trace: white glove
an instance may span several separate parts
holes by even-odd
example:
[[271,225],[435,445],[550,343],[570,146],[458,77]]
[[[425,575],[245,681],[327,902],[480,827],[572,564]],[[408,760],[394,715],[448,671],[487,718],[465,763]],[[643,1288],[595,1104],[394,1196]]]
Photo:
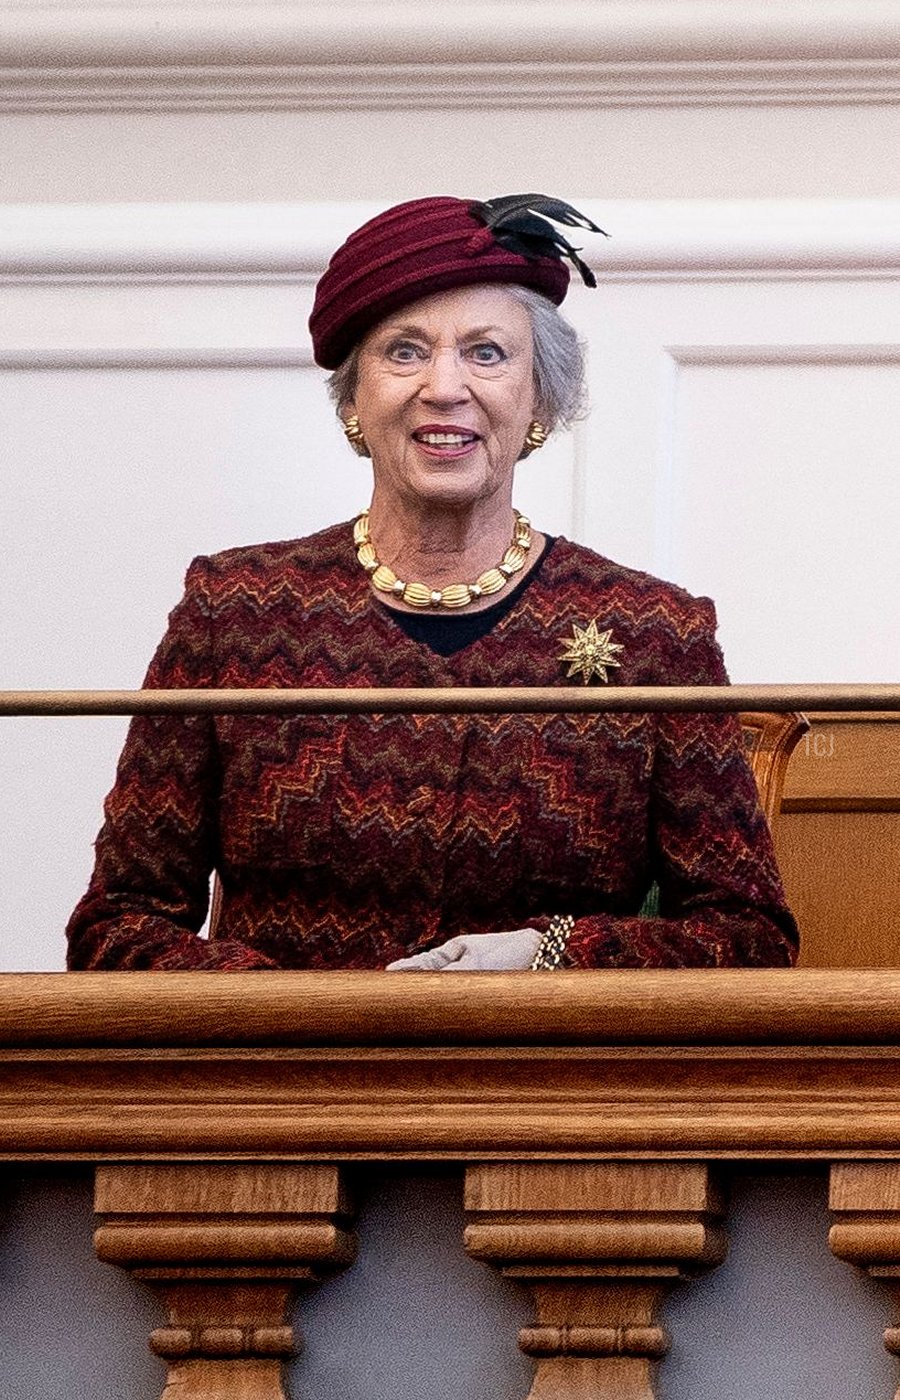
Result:
[[401,958],[387,965],[385,971],[409,971],[424,970],[449,972],[519,970],[529,969],[543,936],[536,929],[526,928],[494,933],[460,935],[436,947],[406,958]]

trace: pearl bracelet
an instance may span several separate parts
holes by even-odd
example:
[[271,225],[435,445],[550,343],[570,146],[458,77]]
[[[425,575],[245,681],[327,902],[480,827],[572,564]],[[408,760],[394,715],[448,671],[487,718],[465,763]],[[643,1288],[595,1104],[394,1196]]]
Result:
[[570,936],[575,926],[574,916],[567,914],[553,916],[541,940],[531,966],[531,971],[548,970],[557,970],[565,953]]

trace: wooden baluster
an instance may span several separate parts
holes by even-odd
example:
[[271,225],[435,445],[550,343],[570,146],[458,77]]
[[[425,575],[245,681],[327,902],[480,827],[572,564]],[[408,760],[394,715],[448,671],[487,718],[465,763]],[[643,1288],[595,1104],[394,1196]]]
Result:
[[468,1167],[466,1181],[466,1252],[499,1268],[504,1274],[527,1281],[537,1302],[537,1325],[520,1331],[519,1346],[538,1362],[529,1400],[653,1400],[657,1364],[668,1348],[668,1338],[655,1319],[663,1297],[677,1281],[723,1259],[727,1240],[715,1223],[723,1211],[705,1165],[686,1163],[580,1163],[488,1164]]
[[344,1229],[348,1208],[337,1168],[329,1165],[196,1162],[180,1164],[98,1166],[94,1206],[101,1220],[94,1239],[99,1259],[125,1267],[162,1297],[169,1323],[151,1334],[150,1347],[169,1364],[163,1400],[283,1400],[282,1363],[298,1349],[287,1314],[298,1284],[316,1280],[353,1260],[356,1239]]
[[[865,1269],[869,1275],[885,1285],[900,1312],[900,1162],[852,1162],[833,1165],[831,1169],[829,1200],[834,1222],[829,1233],[829,1247],[837,1257]],[[900,1327],[887,1327],[883,1335],[884,1345],[890,1354],[900,1357]],[[900,1400],[899,1387],[894,1400]]]

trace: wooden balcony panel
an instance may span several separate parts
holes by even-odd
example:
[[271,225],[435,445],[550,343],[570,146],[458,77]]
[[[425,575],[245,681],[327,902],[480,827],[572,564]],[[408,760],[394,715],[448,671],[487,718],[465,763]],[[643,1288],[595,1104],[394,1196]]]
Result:
[[826,712],[809,715],[810,727],[792,753],[786,775],[781,816],[775,828],[776,847],[788,897],[801,930],[800,966],[807,968],[900,967],[900,716],[890,712]]
[[[528,974],[41,974],[0,977],[0,1154],[7,1160],[97,1162],[98,1254],[154,1288],[168,1314],[151,1343],[170,1368],[164,1400],[284,1400],[283,1364],[298,1344],[287,1315],[292,1289],[346,1265],[353,1252],[341,1164],[351,1161],[460,1161],[467,1169],[468,1251],[496,1269],[528,1284],[536,1303],[536,1321],[520,1333],[520,1346],[537,1362],[532,1398],[654,1400],[656,1368],[668,1345],[659,1307],[670,1287],[721,1260],[725,1243],[718,1163],[820,1161],[875,1171],[863,1177],[863,1210],[895,1210],[894,1176],[900,1169],[900,973],[803,970]],[[861,1209],[846,1191],[832,1200],[839,1215]],[[879,1239],[877,1273],[896,1266]]]
[[319,1160],[450,1160],[614,1158],[776,1160],[900,1156],[900,973],[810,972],[609,972],[535,975],[227,974],[115,974],[27,975],[0,978],[0,1155],[7,1160],[169,1160],[203,1158]]
[[892,712],[859,713],[822,712],[809,715],[810,727],[792,753],[784,787],[783,808],[786,812],[811,811],[900,811],[900,716]]

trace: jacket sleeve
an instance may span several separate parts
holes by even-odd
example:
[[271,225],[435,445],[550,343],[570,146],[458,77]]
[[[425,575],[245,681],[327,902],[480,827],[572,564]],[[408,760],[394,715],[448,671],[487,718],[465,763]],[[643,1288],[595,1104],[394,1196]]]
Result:
[[[567,948],[567,966],[587,968],[790,966],[797,957],[797,928],[786,903],[768,827],[747,760],[738,716],[733,714],[659,714],[649,814],[654,879],[659,887],[659,916],[649,917],[599,914],[578,919]],[[728,681],[722,654],[715,640],[715,611],[709,599],[694,600],[704,623],[665,683],[726,685]]]
[[[105,822],[97,839],[95,865],[89,888],[73,912],[67,928],[69,969],[78,970],[173,970],[206,969],[246,970],[273,966],[272,962],[245,944],[229,940],[210,942],[198,936],[207,912],[210,873],[216,861],[218,772],[212,715],[178,716],[135,716],[119,762],[115,784],[105,803]],[[197,559],[188,570],[185,595],[170,615],[168,628],[144,680],[144,688],[190,688],[214,685],[206,559]]]

